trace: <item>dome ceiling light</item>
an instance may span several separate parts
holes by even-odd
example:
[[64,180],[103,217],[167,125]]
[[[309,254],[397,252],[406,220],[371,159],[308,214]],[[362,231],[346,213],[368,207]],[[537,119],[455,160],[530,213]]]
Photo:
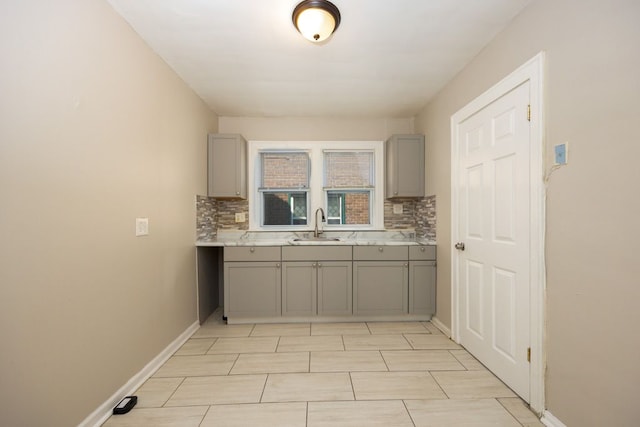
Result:
[[317,43],[321,42],[329,38],[338,27],[340,23],[341,17],[339,10],[334,4],[326,0],[304,0],[295,7],[292,17],[293,23],[297,30],[307,39],[312,42]]

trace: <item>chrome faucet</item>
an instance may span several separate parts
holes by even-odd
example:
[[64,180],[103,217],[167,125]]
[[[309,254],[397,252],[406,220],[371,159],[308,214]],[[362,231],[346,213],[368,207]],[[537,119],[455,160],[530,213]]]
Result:
[[321,212],[322,216],[321,215],[321,220],[322,222],[326,222],[325,213],[323,209],[324,208],[319,208],[315,211],[314,218],[315,223],[314,234],[314,238],[318,238],[321,232],[322,231],[319,231],[317,216],[319,211]]

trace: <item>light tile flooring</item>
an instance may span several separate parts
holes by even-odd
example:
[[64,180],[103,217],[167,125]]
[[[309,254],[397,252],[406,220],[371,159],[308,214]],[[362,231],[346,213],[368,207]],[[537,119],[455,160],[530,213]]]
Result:
[[398,322],[356,323],[225,325],[218,312],[214,314],[136,393],[139,403],[129,414],[109,417],[104,427],[128,426],[259,427],[381,426],[388,427],[453,426],[543,426],[536,417],[515,394],[467,352],[445,336],[429,322]]

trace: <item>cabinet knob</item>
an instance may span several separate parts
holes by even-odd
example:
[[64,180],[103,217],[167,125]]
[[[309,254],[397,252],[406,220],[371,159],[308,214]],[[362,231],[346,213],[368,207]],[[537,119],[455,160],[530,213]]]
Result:
[[404,263],[404,267],[407,268],[409,266],[408,263]]
[[423,252],[425,252],[426,248],[422,246],[421,248],[420,246],[420,251]]
[[240,194],[239,190],[238,192],[237,190],[236,195],[239,196]]
[[276,268],[280,268],[280,263],[276,263]]
[[318,268],[321,268],[322,266],[321,262],[320,264],[319,262],[317,265]]
[[394,195],[397,195],[398,193],[398,191],[394,191]]
[[383,250],[383,247],[380,247],[378,248],[379,252],[383,252],[384,248]]
[[254,253],[255,252],[255,248],[253,247],[252,247],[249,249],[251,253]]

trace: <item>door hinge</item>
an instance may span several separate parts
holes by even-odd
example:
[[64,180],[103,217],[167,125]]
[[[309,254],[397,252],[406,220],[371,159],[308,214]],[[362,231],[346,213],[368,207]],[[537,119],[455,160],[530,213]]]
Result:
[[527,120],[530,121],[531,121],[531,107],[530,103],[527,107]]
[[530,346],[527,350],[527,361],[530,362],[531,362],[531,350]]

